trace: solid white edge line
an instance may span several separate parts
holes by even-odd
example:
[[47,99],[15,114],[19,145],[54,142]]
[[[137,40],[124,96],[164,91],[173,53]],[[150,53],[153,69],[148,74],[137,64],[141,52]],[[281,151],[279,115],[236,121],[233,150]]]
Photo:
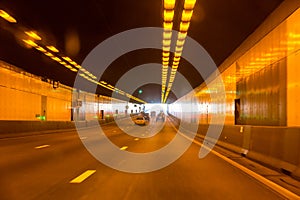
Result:
[[[300,196],[288,190],[277,184],[258,174],[245,167],[230,159],[225,156],[222,155],[214,150],[211,150],[212,153],[229,163],[235,167],[243,171],[244,172],[257,180],[270,188],[276,192],[280,194],[289,199],[295,200],[298,199],[300,200]],[[182,133],[178,131],[182,136],[196,144],[197,144],[200,146],[202,146],[208,150],[210,150],[207,146],[201,143],[190,138]]]

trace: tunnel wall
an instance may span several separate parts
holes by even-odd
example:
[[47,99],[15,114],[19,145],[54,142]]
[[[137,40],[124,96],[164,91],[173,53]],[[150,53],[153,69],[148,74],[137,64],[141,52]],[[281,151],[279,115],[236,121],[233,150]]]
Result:
[[[223,127],[220,137],[208,138],[208,140],[217,140],[217,144],[277,169],[283,169],[300,178],[300,114],[299,110],[300,94],[299,62],[300,58],[300,1],[284,1],[229,57],[218,67],[220,74],[216,71],[202,84],[191,92],[170,105],[168,110],[170,114],[180,119],[182,124],[188,129],[198,125],[198,135],[204,138],[209,125]],[[226,96],[221,94],[220,87],[217,82],[218,78],[222,78]],[[211,119],[225,115],[225,122],[213,123]],[[193,110],[185,109],[189,103]]]
[[[192,117],[199,119],[200,124],[207,124],[211,122],[213,116],[220,115],[225,115],[225,120],[224,124],[229,125],[287,126],[300,126],[300,112],[296,109],[300,101],[300,81],[299,77],[300,43],[300,15],[299,2],[293,1],[286,1],[275,11],[276,15],[271,14],[259,28],[243,42],[239,48],[226,60],[218,67],[221,74],[214,73],[202,84],[193,91],[180,99],[170,106],[170,112],[176,116],[181,105],[189,103],[194,104],[196,97],[198,102]],[[222,79],[225,90],[226,96],[221,98],[225,98],[225,101],[219,101],[218,96],[220,85],[214,83],[218,78]],[[190,122],[195,121],[195,119],[185,119]]]
[[258,126],[227,126],[225,125],[219,139],[217,144],[228,149],[244,155],[249,158],[253,160],[257,161],[275,169],[287,171],[297,178],[300,178],[300,128],[277,127],[267,126],[268,127]]
[[55,89],[52,82],[46,79],[42,80],[41,78],[28,73],[2,61],[0,63],[0,92],[1,96],[0,103],[0,120],[41,120],[40,116],[45,116],[45,119],[53,121],[70,121],[71,91],[68,87],[61,85]]
[[266,125],[284,126],[287,125],[286,108],[287,103],[286,102],[286,85],[287,78],[286,71],[286,59],[282,59],[279,61],[274,63],[269,66],[262,69],[254,73],[247,77],[240,80],[237,84],[237,97],[240,101],[240,116],[237,120],[236,124]]
[[62,132],[67,130],[70,129],[74,130],[75,128],[87,128],[95,126],[99,124],[105,124],[110,122],[111,121],[96,120],[84,121],[76,122],[76,127],[75,126],[75,122],[71,121],[28,121],[20,120],[22,121],[8,120],[0,120],[0,138],[16,137],[23,136],[48,133],[57,132]]
[[[52,125],[60,127],[61,125],[75,120],[80,121],[90,121],[97,120],[110,121],[114,120],[114,117],[124,117],[125,115],[126,105],[130,108],[134,106],[131,103],[106,96],[98,95],[71,88],[50,79],[36,76],[26,72],[14,66],[3,61],[0,61],[0,123],[4,124],[5,123],[13,125],[7,121],[23,121],[24,131],[35,124],[39,127],[41,123],[38,122],[43,121],[56,121],[58,125],[53,125],[56,123],[43,123],[42,127],[48,127],[51,129]],[[17,131],[20,126],[11,128]],[[28,121],[27,125],[25,121]]]

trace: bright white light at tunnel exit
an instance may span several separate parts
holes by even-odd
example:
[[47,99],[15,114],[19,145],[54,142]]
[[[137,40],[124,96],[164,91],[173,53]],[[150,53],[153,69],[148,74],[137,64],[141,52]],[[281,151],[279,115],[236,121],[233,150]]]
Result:
[[148,103],[150,104],[145,104],[145,111],[146,113],[150,113],[151,111],[155,111],[156,113],[160,113],[158,112],[163,111],[165,114],[167,111],[167,104],[153,103]]

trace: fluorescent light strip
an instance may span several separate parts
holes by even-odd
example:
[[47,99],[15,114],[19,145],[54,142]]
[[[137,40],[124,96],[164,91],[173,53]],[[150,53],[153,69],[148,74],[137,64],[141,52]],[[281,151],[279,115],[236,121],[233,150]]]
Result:
[[167,22],[172,22],[173,20],[174,14],[174,10],[166,10],[165,8],[164,13],[164,21]]
[[48,52],[42,47],[38,46],[37,46],[36,49],[44,53]]
[[187,10],[193,10],[194,6],[196,2],[196,0],[185,0],[184,5],[184,9]]
[[36,40],[41,40],[41,38],[36,32],[32,31],[25,31],[25,35],[26,34],[32,38]]
[[46,46],[47,48],[53,52],[58,53],[59,51],[56,47],[52,46]]
[[181,21],[188,22],[186,21],[190,21],[193,13],[193,10],[183,10]]
[[[44,54],[60,64],[64,66],[74,72],[77,72],[78,70],[74,68],[70,65],[69,65],[65,62],[63,62],[59,57],[53,56],[55,55],[49,52],[45,49],[37,44],[33,41],[29,39],[25,40],[24,38],[22,41],[27,44],[33,47]],[[24,32],[28,35],[33,38],[38,39],[39,36],[35,33],[31,31],[29,32]],[[53,46],[47,46],[48,49],[54,52],[60,52]],[[66,60],[66,57],[62,57],[65,59]],[[71,60],[72,59],[67,59],[67,60]]]
[[[29,45],[36,48],[38,50],[42,52],[47,56],[56,61],[60,64],[64,66],[74,72],[78,72],[79,71],[77,70],[83,68],[70,58],[66,56],[64,56],[61,58],[55,56],[42,47],[38,45],[33,41],[28,39],[29,40],[24,40],[22,41]],[[56,53],[60,51],[55,47],[53,46],[48,45],[50,46],[46,46],[47,48],[48,49]],[[28,35],[29,35],[34,38],[35,37],[39,37],[37,34],[31,31],[32,32],[24,32]],[[86,70],[84,72],[93,79],[97,79],[98,78]],[[71,64],[76,67],[77,68],[75,68],[63,61],[61,60],[63,59]]]
[[52,57],[50,58],[60,63],[61,61],[61,59],[57,57]]
[[6,12],[4,10],[0,10],[0,17],[1,17],[7,21],[11,23],[17,23],[16,19],[15,19]]
[[189,30],[188,29],[190,24],[190,22],[181,22],[180,25],[180,30],[181,32],[185,32]]
[[126,93],[123,91],[109,84],[108,84],[104,81],[102,81],[98,82],[86,76],[86,75],[82,73],[78,74],[87,80],[96,84],[100,85],[100,86],[110,90],[114,92],[116,92],[124,96],[126,96],[132,99],[142,103],[148,103],[144,101],[127,93]]
[[[44,54],[60,64],[64,66],[70,70],[74,72],[75,72],[79,71],[77,69],[72,67],[72,66],[67,64],[67,63],[62,61],[62,59],[59,59],[61,58],[55,56],[51,53],[47,51],[42,47],[37,45],[38,46],[35,46],[36,49],[44,53]],[[51,49],[55,51],[54,48],[57,49],[53,46],[47,46],[48,49]],[[57,51],[58,53],[58,50]]]
[[[197,0],[185,0],[184,5],[184,9],[182,13],[180,25],[180,29],[179,27],[180,32],[178,33],[176,45],[175,50],[175,55],[173,59],[172,67],[172,71],[171,71],[166,92],[162,103],[165,103],[171,90],[174,81],[176,76],[178,66],[180,61],[180,57],[182,53],[184,44],[190,24],[190,21],[193,13],[193,9],[195,5],[196,1]],[[163,95],[163,90],[162,93]]]
[[116,92],[120,94],[121,95],[126,96],[136,101],[143,103],[148,103],[144,101],[127,93],[126,93],[123,91],[109,84],[108,84],[104,81],[102,81],[98,82],[86,76],[86,75],[82,73],[78,74],[87,80],[96,84],[100,85],[100,86],[110,90],[114,92]]
[[22,41],[27,44],[33,47],[37,47],[38,45],[33,41],[28,39],[28,40],[23,39]]
[[169,10],[174,9],[175,5],[175,0],[164,0],[164,9],[168,9]]
[[164,20],[163,24],[164,30],[163,35],[163,39],[162,43],[163,45],[162,64],[162,85],[161,102],[163,102],[164,93],[166,89],[166,84],[168,72],[169,61],[170,53],[170,49],[172,34],[173,23],[174,13],[174,9],[176,1],[177,0],[164,0],[164,4],[163,19]]
[[[109,84],[104,81],[100,81],[100,82],[96,81],[97,77],[85,69],[70,58],[66,56],[57,57],[52,53],[58,53],[59,51],[57,48],[51,45],[47,45],[45,48],[43,47],[38,45],[37,43],[30,39],[23,39],[22,41],[28,45],[43,53],[50,58],[60,64],[72,71],[74,72],[78,72],[78,70],[82,71],[84,73],[79,73],[79,76],[93,83],[110,90],[114,92],[116,92],[124,96],[126,96],[138,102],[145,103],[143,104],[148,103],[123,91]],[[32,31],[26,31],[25,33],[33,39],[36,40],[41,40],[41,37],[36,33]],[[0,11],[0,17],[6,18],[9,16],[5,11],[1,10]],[[171,37],[171,35],[170,34],[166,34],[166,38]],[[45,49],[46,48],[52,52],[49,52]],[[171,45],[167,43],[168,47],[169,46]],[[173,24],[167,24],[169,26]],[[167,57],[167,55],[164,56]]]
[[173,22],[169,22],[165,21],[164,24],[164,30],[171,31],[173,27]]
[[54,55],[52,53],[48,52],[46,52],[45,55],[49,57],[54,57]]
[[97,79],[97,77],[88,71],[83,68],[70,58],[66,56],[65,56],[61,58],[63,58],[63,59],[71,64],[85,73],[91,78],[93,79]]

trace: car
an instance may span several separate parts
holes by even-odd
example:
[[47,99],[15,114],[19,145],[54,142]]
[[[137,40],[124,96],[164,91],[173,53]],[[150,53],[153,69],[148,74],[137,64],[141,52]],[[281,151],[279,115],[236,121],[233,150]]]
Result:
[[156,112],[155,111],[151,111],[150,116],[151,114],[151,118],[155,118],[156,116]]
[[145,119],[145,120],[150,121],[150,119],[149,114],[147,114],[143,116]]
[[165,119],[165,114],[162,112],[158,114],[156,118],[156,122],[159,121],[163,121],[164,123]]
[[144,117],[136,117],[134,121],[135,124],[138,125],[146,125],[146,121]]

